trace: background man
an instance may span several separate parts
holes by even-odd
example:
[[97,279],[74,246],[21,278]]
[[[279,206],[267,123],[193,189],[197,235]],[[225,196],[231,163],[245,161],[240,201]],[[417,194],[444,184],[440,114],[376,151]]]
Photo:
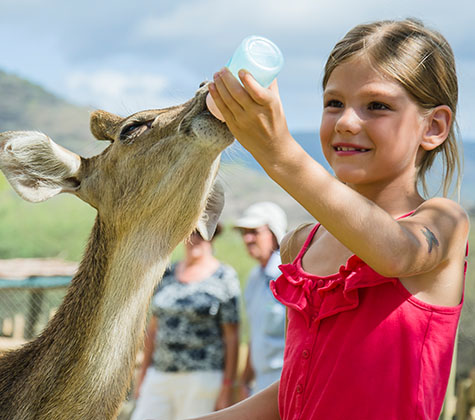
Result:
[[250,328],[249,351],[245,368],[240,382],[241,388],[240,393],[243,398],[260,391],[280,378],[283,361],[285,326],[286,311],[284,306],[275,299],[269,287],[269,282],[281,274],[277,266],[281,263],[279,249],[279,244],[286,231],[287,225],[287,218],[285,213],[277,204],[270,202],[258,202],[246,209],[234,226],[241,234],[249,255],[260,263],[251,272],[248,279],[244,295],[245,306]]

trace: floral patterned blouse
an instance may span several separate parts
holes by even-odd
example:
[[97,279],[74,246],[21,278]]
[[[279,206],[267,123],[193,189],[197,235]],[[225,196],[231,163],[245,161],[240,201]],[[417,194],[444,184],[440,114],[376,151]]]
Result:
[[222,263],[211,276],[201,281],[194,283],[183,283],[177,280],[175,275],[176,263],[165,274],[152,299],[152,312],[158,319],[158,327],[152,364],[157,370],[169,372],[204,370],[222,370],[224,366],[224,349],[222,325],[229,323],[238,323],[240,318],[239,308],[240,288],[237,274],[234,269]]

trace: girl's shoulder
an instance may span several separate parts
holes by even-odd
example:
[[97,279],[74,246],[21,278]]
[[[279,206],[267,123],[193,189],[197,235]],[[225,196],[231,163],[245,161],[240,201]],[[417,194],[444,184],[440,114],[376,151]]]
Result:
[[281,260],[283,264],[287,264],[293,262],[299,253],[303,246],[310,233],[314,227],[316,223],[305,223],[300,225],[295,229],[287,233],[282,240],[280,246],[280,250]]
[[[428,200],[419,205],[412,214],[404,218],[400,218],[398,222],[411,240],[418,246],[412,246],[411,251],[403,258],[407,265],[401,265],[406,270],[401,274],[397,275],[405,288],[418,299],[430,304],[441,306],[456,306],[461,302],[463,291],[468,249],[467,244],[470,225],[470,220],[468,215],[461,205],[449,199],[437,197]],[[401,256],[398,261],[404,261]]]
[[435,197],[426,200],[417,207],[414,212],[413,215],[423,210],[430,209],[443,212],[448,212],[462,219],[468,220],[468,215],[464,208],[458,203],[448,198],[442,197]]
[[426,223],[431,225],[435,225],[441,230],[446,232],[451,237],[456,238],[460,235],[460,239],[466,240],[470,227],[470,220],[469,216],[463,207],[458,203],[450,199],[441,197],[437,197],[426,200],[415,209],[415,211],[406,219],[409,221],[417,221],[421,223]]
[[437,197],[428,200],[419,205],[411,215],[398,221],[404,228],[405,232],[410,232],[415,238],[419,238],[421,245],[421,249],[428,251],[419,255],[422,257],[421,264],[427,272],[431,266],[438,272],[442,269],[441,262],[445,268],[451,266],[460,267],[462,261],[466,258],[470,225],[470,219],[467,213],[460,204],[452,200],[445,198]]

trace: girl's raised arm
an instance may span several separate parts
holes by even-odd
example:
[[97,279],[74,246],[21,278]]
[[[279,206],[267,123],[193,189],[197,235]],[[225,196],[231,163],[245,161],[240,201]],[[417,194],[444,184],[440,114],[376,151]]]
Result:
[[[455,202],[445,199],[433,199],[421,204],[422,200],[416,203],[409,201],[404,205],[404,190],[401,199],[392,211],[391,201],[384,209],[336,179],[306,153],[289,133],[275,81],[268,90],[260,87],[248,73],[241,71],[240,77],[245,89],[226,69],[215,76],[215,83],[210,86],[210,92],[225,118],[228,126],[238,140],[256,159],[272,179],[280,185],[316,218],[339,241],[381,275],[388,277],[407,277],[434,270],[439,266],[451,262],[458,264],[462,262],[469,229],[469,219],[463,209]],[[401,207],[401,201],[408,211],[418,207],[412,217],[395,220]]]

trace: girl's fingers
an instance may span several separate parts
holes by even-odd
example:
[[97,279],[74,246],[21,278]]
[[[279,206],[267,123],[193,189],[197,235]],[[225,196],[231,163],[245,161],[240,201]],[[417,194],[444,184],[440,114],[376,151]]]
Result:
[[[219,73],[214,76],[214,84],[219,95],[221,100],[228,109],[233,116],[237,115],[243,111],[243,109],[239,102],[236,101],[227,86],[223,79],[223,76]],[[225,114],[222,115],[225,116]]]
[[275,79],[270,86],[274,88],[272,89],[262,87],[254,78],[251,73],[245,70],[239,70],[239,76],[247,92],[253,100],[255,102],[260,105],[265,105],[272,101],[272,97],[277,87]]
[[233,99],[244,109],[251,105],[253,101],[250,96],[246,91],[241,84],[227,68],[223,68],[219,73],[219,76],[223,82]]
[[279,92],[277,78],[273,80],[269,87],[270,91],[274,92],[273,93],[279,100],[280,102],[280,94]]
[[210,82],[208,86],[208,90],[215,104],[221,113],[226,122],[230,121],[230,118],[232,118],[232,114],[231,112],[222,99],[220,95],[217,90],[216,84],[212,82]]

